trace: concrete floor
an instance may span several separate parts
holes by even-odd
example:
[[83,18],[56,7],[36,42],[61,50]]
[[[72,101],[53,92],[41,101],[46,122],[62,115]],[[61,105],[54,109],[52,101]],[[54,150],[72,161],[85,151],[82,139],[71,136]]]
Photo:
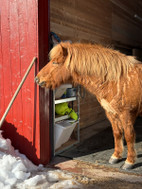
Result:
[[85,189],[115,189],[141,189],[142,187],[142,175],[133,174],[128,172],[126,173],[122,172],[115,168],[109,168],[105,166],[97,165],[90,163],[78,160],[70,160],[66,158],[60,157],[56,157],[52,162],[50,165],[54,166],[54,168],[57,168],[72,174],[74,179],[79,183],[82,185],[78,188]]
[[82,184],[82,188],[100,189],[109,188],[123,189],[124,188],[132,189],[136,188],[137,189],[142,188],[142,118],[138,118],[135,125],[136,135],[136,148],[138,157],[134,169],[127,171],[123,171],[121,168],[125,160],[127,151],[126,146],[122,161],[116,165],[112,165],[108,164],[108,160],[113,152],[113,138],[111,128],[107,128],[107,129],[85,141],[63,153],[58,156],[51,162],[50,166],[56,168],[67,171],[73,174],[75,179]]
[[[110,165],[108,162],[109,159],[113,153],[114,149],[113,136],[111,127],[109,127],[83,142],[78,145],[73,147],[66,151],[60,154],[60,156],[67,157],[73,159],[79,160],[95,164],[96,165],[103,165],[107,167],[120,169],[121,171],[121,168],[124,163],[127,156],[127,147],[125,141],[124,144],[124,151],[122,161],[117,164],[113,165]],[[137,160],[135,166],[133,167],[135,168],[128,172],[130,172],[140,174],[142,175],[142,118],[138,118],[135,124],[136,138],[135,148],[137,152]]]

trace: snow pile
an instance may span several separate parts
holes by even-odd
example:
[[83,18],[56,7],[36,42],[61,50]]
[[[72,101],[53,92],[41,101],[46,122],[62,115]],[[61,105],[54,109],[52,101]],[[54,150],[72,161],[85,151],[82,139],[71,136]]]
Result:
[[45,177],[44,175],[37,175],[29,179],[24,181],[25,185],[28,186],[36,186],[39,182],[40,181],[46,178]]
[[[33,176],[33,177],[26,180],[21,184],[17,185],[17,188],[22,189],[28,188],[30,185],[30,189],[35,188],[35,187],[38,183],[42,183],[42,185],[41,189],[60,189],[65,189],[82,188],[80,184],[79,184],[74,180],[73,180],[71,175],[68,175],[64,173],[60,170],[51,170],[47,172],[45,172],[40,175],[40,172],[39,175]],[[39,189],[38,187],[39,185],[36,187]],[[42,182],[45,181],[47,182]]]
[[37,166],[33,164],[30,160],[27,159],[25,155],[19,153],[18,150],[14,150],[9,139],[4,139],[2,136],[2,131],[0,131],[0,189],[7,189],[18,188],[22,189],[31,188],[42,188],[56,189],[61,188],[65,189],[74,188],[80,188],[80,185],[74,181],[71,175],[69,174],[65,174],[63,171],[59,170],[52,170],[46,169],[41,165]]

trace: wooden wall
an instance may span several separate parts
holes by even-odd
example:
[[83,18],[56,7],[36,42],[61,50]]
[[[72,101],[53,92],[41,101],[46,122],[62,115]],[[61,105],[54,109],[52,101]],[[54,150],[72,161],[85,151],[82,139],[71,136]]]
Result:
[[50,91],[39,88],[34,82],[35,75],[38,70],[46,64],[49,44],[48,37],[49,31],[49,27],[48,23],[49,19],[48,8],[49,8],[47,0],[37,1],[39,0],[23,0],[25,1],[17,0],[5,0],[0,2],[0,118],[2,117],[13,95],[21,81],[34,56],[37,57],[37,64],[34,65],[14,102],[12,107],[9,112],[2,127],[4,137],[11,139],[12,145],[36,164],[42,163],[43,164],[47,164],[51,157],[50,131],[49,125],[51,114],[49,102],[50,98]]
[[[37,48],[38,44],[37,39],[37,35],[38,33],[36,24],[32,24],[37,22],[37,12],[38,12],[35,0],[32,0],[30,3],[28,0],[24,1],[12,1],[6,0],[4,1],[0,1],[0,6],[1,10],[0,17],[1,20],[0,25],[0,116],[1,118],[8,105],[12,97],[23,77],[28,67],[34,56],[38,57],[37,56]],[[12,145],[22,153],[26,154],[27,157],[37,163],[39,156],[39,147],[37,147],[39,143],[39,127],[38,104],[36,109],[35,104],[36,100],[34,96],[34,92],[38,93],[34,83],[34,79],[35,65],[34,65],[27,78],[17,97],[2,126],[3,136],[12,140]],[[37,113],[37,117],[33,118]]]
[[[134,48],[142,47],[142,37],[141,33],[142,29],[142,22],[135,18],[134,17],[135,14],[142,16],[141,9],[142,11],[142,0],[105,0],[81,0],[83,1],[75,0],[52,0],[51,3],[50,15],[51,27],[51,31],[55,32],[62,40],[70,40],[73,42],[86,42],[106,44],[110,46],[113,46],[125,52],[129,52],[130,55],[133,47]],[[99,104],[94,96],[85,91],[86,95],[85,98],[81,99],[81,118],[80,122],[81,124],[81,128],[85,128],[93,125],[96,123],[106,119],[105,114],[102,108]]]
[[55,32],[60,36],[62,40],[70,40],[74,42],[78,41],[83,42],[95,42],[110,41],[111,39],[111,7],[111,2],[107,0],[87,0],[89,1],[81,0],[83,1],[75,0],[52,0],[51,3],[51,7],[50,11],[51,11],[50,17],[51,25],[51,31]]
[[142,19],[142,0],[134,0],[136,1],[131,0],[127,1],[128,0],[111,0],[112,4],[112,41],[116,44],[128,47],[128,48],[141,47],[142,47],[142,33],[141,35],[142,27],[142,20],[141,21],[134,16],[134,15],[138,15]]

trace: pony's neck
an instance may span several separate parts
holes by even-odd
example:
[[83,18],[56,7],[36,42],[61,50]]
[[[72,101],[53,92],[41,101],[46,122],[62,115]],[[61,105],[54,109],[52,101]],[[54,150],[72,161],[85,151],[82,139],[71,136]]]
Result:
[[85,76],[81,76],[75,73],[74,73],[72,77],[73,78],[73,82],[80,85],[84,86],[89,92],[93,94],[99,99],[101,95],[100,91],[100,87],[101,89],[105,84],[102,80],[97,78],[98,77],[92,76],[94,77]]

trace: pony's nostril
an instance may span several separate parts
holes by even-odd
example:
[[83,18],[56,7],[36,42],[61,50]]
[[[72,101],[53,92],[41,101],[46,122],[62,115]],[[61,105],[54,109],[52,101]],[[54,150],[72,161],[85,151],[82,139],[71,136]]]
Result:
[[40,82],[40,80],[36,75],[35,80],[35,82],[42,87],[44,87],[44,86],[46,82],[44,81]]
[[43,81],[38,84],[42,87],[44,86],[46,82],[44,81]]
[[38,83],[39,83],[39,78],[37,77],[35,77],[35,82]]

